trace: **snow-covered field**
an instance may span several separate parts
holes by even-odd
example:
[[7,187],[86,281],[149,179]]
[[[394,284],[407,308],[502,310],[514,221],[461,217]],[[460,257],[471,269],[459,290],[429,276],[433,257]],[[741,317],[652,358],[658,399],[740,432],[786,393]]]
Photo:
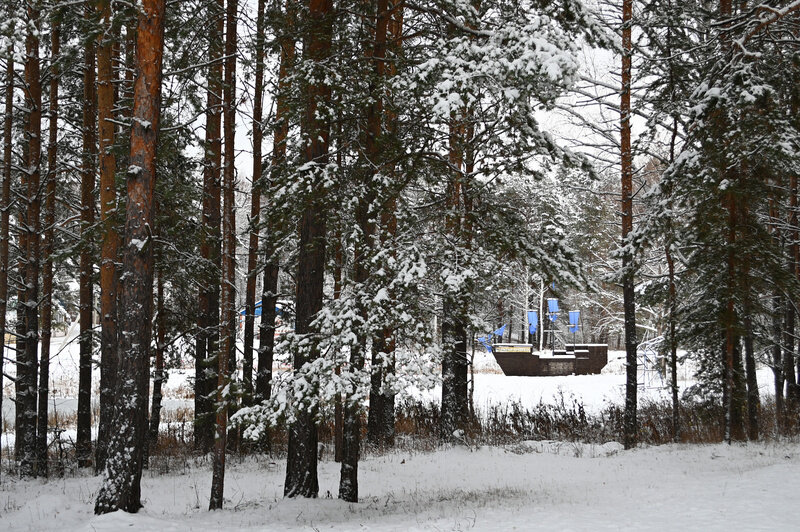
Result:
[[[474,402],[477,412],[486,412],[490,406],[517,402],[529,409],[540,403],[553,404],[562,400],[571,403],[573,399],[582,403],[588,413],[597,413],[609,404],[623,405],[625,392],[624,351],[609,352],[609,362],[601,375],[550,377],[508,377],[504,375],[491,354],[482,351],[475,354],[475,379]],[[55,338],[51,346],[51,400],[49,404],[51,424],[56,414],[60,420],[66,420],[64,438],[75,438],[74,415],[77,409],[78,345],[74,334]],[[186,359],[181,367],[169,370],[164,392],[162,419],[189,425],[193,406],[191,383],[194,373],[191,361]],[[5,378],[3,389],[4,398],[2,408],[4,432],[0,436],[0,456],[6,459],[14,441],[13,431],[4,430],[14,419],[13,384]],[[640,375],[640,382],[646,383],[640,390],[640,400],[669,400],[669,390],[654,372]],[[772,372],[767,368],[762,368],[758,373],[762,397],[772,395]],[[428,391],[407,390],[408,394],[420,399],[439,401],[440,387]],[[679,386],[683,389],[695,382],[690,368],[679,368]],[[95,366],[93,373],[93,399],[96,412],[99,391],[99,372]],[[3,370],[8,375],[15,375],[14,363],[6,361]],[[283,371],[276,363],[275,371]]]
[[0,530],[116,531],[123,530],[193,531],[230,530],[521,530],[795,530],[796,522],[792,509],[800,486],[800,446],[795,444],[715,445],[675,445],[621,452],[617,444],[594,446],[535,442],[512,447],[452,448],[430,453],[403,452],[365,458],[360,469],[361,504],[349,504],[337,500],[338,464],[324,460],[320,465],[320,500],[283,500],[284,463],[250,458],[241,463],[232,457],[226,475],[225,510],[214,512],[206,511],[211,477],[209,466],[190,467],[173,474],[153,475],[145,471],[142,490],[145,507],[138,515],[117,513],[98,517],[92,514],[93,498],[101,481],[96,477],[81,477],[45,482],[3,479],[0,485]]

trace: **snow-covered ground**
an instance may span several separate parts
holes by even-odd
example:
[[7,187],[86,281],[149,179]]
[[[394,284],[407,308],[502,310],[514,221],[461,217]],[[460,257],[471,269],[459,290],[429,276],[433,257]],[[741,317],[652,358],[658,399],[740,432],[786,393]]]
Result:
[[[138,515],[94,516],[91,508],[101,479],[87,475],[62,479],[22,481],[5,476],[0,479],[0,530],[265,530],[586,530],[609,529],[652,530],[755,530],[792,529],[794,495],[800,488],[800,445],[793,443],[734,445],[674,445],[623,452],[616,441],[601,446],[556,442],[529,442],[508,447],[450,448],[428,453],[405,451],[365,457],[360,466],[361,503],[355,505],[337,501],[339,466],[326,457],[320,464],[320,500],[285,500],[282,496],[285,463],[262,456],[230,457],[226,476],[225,511],[206,512],[211,478],[209,463],[172,463],[169,473],[144,472],[142,493],[145,507]],[[611,353],[609,364],[602,375],[558,377],[504,377],[490,354],[476,355],[475,400],[477,409],[515,401],[527,406],[575,398],[591,410],[600,410],[608,403],[621,404],[624,392],[623,353]],[[54,339],[52,373],[53,404],[60,415],[70,417],[76,406],[77,344]],[[189,417],[191,366],[172,370],[166,386],[165,415]],[[654,399],[668,397],[651,373],[641,396]],[[13,420],[12,386],[6,382],[3,414],[7,420]],[[760,372],[761,393],[771,394],[771,374],[767,368]],[[682,388],[692,383],[690,370],[679,372]],[[6,453],[14,438],[8,431],[0,441]],[[435,401],[439,391],[411,392]],[[14,374],[10,363],[4,371]]]
[[93,500],[101,480],[95,476],[46,481],[1,480],[0,487],[0,530],[114,531],[121,530],[191,531],[232,530],[478,530],[490,531],[522,530],[791,530],[797,525],[792,510],[800,484],[800,446],[795,444],[707,445],[674,445],[620,452],[618,444],[595,446],[535,442],[512,447],[452,448],[430,453],[405,452],[365,458],[360,468],[361,504],[349,504],[336,500],[339,465],[326,460],[320,464],[320,500],[283,500],[284,463],[252,458],[239,462],[232,456],[226,475],[225,510],[207,512],[211,475],[209,466],[196,466],[167,475],[144,474],[142,491],[145,508],[136,515],[117,513],[99,517],[92,514]]

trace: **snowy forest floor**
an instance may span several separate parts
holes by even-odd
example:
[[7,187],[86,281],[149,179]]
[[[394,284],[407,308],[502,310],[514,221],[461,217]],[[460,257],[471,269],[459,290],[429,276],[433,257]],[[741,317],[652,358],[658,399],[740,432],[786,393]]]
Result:
[[508,447],[448,448],[429,453],[401,452],[366,457],[360,468],[361,503],[351,504],[337,500],[338,465],[332,461],[320,462],[320,500],[288,500],[281,497],[285,463],[261,456],[231,457],[226,477],[225,510],[213,512],[206,511],[211,479],[210,464],[201,460],[167,474],[145,471],[142,488],[144,509],[135,515],[119,513],[93,516],[93,500],[101,481],[97,476],[79,476],[66,479],[21,481],[5,477],[0,484],[0,530],[108,531],[125,529],[170,531],[209,530],[679,530],[767,530],[794,529],[794,514],[790,511],[800,488],[800,445],[786,442],[739,445],[668,445],[621,452],[617,443],[599,446],[554,442],[527,442]]
[[[193,457],[188,444],[152,457],[151,469],[144,473],[142,491],[145,508],[137,515],[115,514],[96,518],[91,511],[101,478],[70,468],[62,479],[20,481],[8,473],[13,447],[13,385],[5,380],[3,408],[4,432],[0,437],[0,454],[6,467],[0,482],[0,530],[195,530],[578,530],[615,529],[768,530],[793,527],[789,508],[800,485],[800,443],[783,440],[744,445],[663,445],[622,452],[620,444],[601,438],[598,445],[557,441],[519,441],[537,434],[516,434],[513,441],[498,439],[485,446],[437,447],[434,442],[400,440],[397,450],[382,455],[367,451],[359,469],[361,503],[354,505],[337,501],[339,466],[325,448],[320,465],[320,500],[283,500],[285,459],[258,454],[229,456],[225,487],[225,511],[207,513],[211,477],[209,457]],[[580,404],[590,416],[623,402],[625,377],[622,352],[613,352],[602,375],[555,377],[504,377],[490,354],[476,353],[474,402],[477,413],[499,412],[513,404],[529,410],[539,405]],[[58,337],[53,342],[51,423],[65,429],[62,439],[74,439],[74,417],[77,393],[77,344]],[[171,370],[166,384],[162,430],[172,430],[166,443],[191,441],[192,369],[188,360]],[[667,401],[669,392],[654,373],[642,374],[641,401]],[[772,397],[771,371],[764,367],[758,372],[762,398],[768,401]],[[439,390],[407,392],[413,400],[436,402]],[[679,369],[679,383],[682,390],[694,383],[690,367]],[[14,375],[14,365],[6,362],[5,373]]]

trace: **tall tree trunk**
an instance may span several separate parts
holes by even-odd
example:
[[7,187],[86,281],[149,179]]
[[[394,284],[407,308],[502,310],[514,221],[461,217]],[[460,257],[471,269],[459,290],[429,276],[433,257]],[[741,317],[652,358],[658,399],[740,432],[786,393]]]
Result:
[[221,344],[218,356],[217,376],[216,429],[214,448],[213,472],[209,510],[222,509],[223,501],[228,412],[231,373],[234,366],[236,305],[235,296],[235,255],[236,249],[235,230],[235,199],[234,195],[235,179],[235,147],[234,142],[236,109],[235,105],[236,85],[236,62],[237,0],[228,0],[226,16],[225,65],[225,79],[223,93],[224,135],[225,162],[223,180],[223,249],[222,264],[220,336]]
[[[442,318],[442,344],[443,350],[442,371],[441,422],[441,439],[452,440],[455,431],[463,427],[468,418],[469,405],[468,400],[468,383],[466,313],[467,305],[463,289],[455,294],[449,288],[443,297]],[[459,264],[462,260],[460,246],[466,244],[463,188],[465,179],[464,152],[467,140],[466,125],[467,113],[463,113],[459,118],[451,118],[449,140],[449,161],[454,174],[447,188],[447,213],[445,223],[446,231],[459,243],[453,251],[454,256],[450,259],[454,268],[461,268]]]
[[60,13],[56,12],[52,17],[51,30],[51,54],[49,98],[49,124],[47,156],[47,168],[45,192],[43,256],[41,322],[42,320],[42,340],[40,360],[40,376],[38,406],[37,455],[38,468],[41,475],[48,476],[47,440],[48,418],[49,370],[50,346],[52,326],[53,266],[53,251],[55,236],[55,205],[58,147],[57,142],[59,109],[58,109],[60,74]]
[[[16,203],[17,225],[17,246],[16,275],[15,282],[17,295],[15,333],[16,372],[15,387],[15,441],[25,442],[27,426],[25,418],[26,409],[25,394],[28,388],[29,376],[28,378],[29,365],[25,359],[26,353],[25,335],[26,331],[25,314],[27,291],[25,290],[27,246],[28,232],[24,230],[24,222],[27,217],[27,210],[24,196]],[[15,453],[14,458],[17,463],[22,462],[25,446],[21,444],[14,447]],[[20,191],[27,191],[27,172],[20,171]],[[24,142],[21,160],[22,165],[27,164],[28,157],[27,148],[28,144]]]
[[[268,199],[264,203],[267,208],[265,214],[264,254],[265,260],[264,276],[262,286],[262,311],[260,325],[260,343],[258,355],[258,372],[256,382],[256,396],[261,400],[269,399],[271,395],[271,388],[276,312],[278,297],[279,265],[276,253],[277,240],[276,235],[278,224],[270,210],[271,206]],[[284,29],[280,36],[280,56],[278,76],[278,92],[276,96],[276,105],[275,124],[273,134],[273,145],[271,179],[271,187],[275,184],[285,164],[286,154],[286,142],[289,128],[288,117],[289,108],[288,101],[290,85],[288,79],[291,67],[294,62],[295,50],[295,38],[292,34],[292,25],[295,9],[295,0],[286,0]]]
[[216,365],[219,340],[219,311],[221,256],[220,251],[221,197],[220,176],[222,160],[221,127],[222,101],[222,90],[224,11],[223,0],[215,0],[209,3],[209,61],[206,121],[205,155],[203,179],[203,198],[202,209],[203,227],[201,247],[201,256],[205,262],[205,275],[199,291],[199,311],[195,358],[195,447],[206,454],[213,447],[214,429],[213,396],[216,383]]
[[23,437],[16,439],[16,445],[21,447],[20,462],[20,476],[36,476],[37,391],[39,324],[38,317],[41,225],[40,214],[41,118],[42,103],[39,49],[40,16],[38,2],[32,1],[27,3],[28,31],[26,35],[25,82],[25,107],[26,111],[25,140],[27,144],[26,177],[26,217],[19,230],[26,235],[27,248],[19,251],[25,254],[25,328],[24,353],[17,352],[18,383],[20,391],[17,396],[18,408],[23,409],[20,421],[23,425],[16,432]]
[[[6,50],[5,97],[3,164],[3,175],[0,217],[0,333],[3,339],[0,343],[0,367],[5,356],[6,316],[8,301],[8,287],[10,224],[11,192],[12,139],[14,80],[14,53],[13,40],[9,40]],[[0,369],[0,390],[3,390],[3,373]],[[0,434],[3,430],[3,416],[0,414]],[[2,410],[2,392],[0,392],[0,413]]]
[[[326,83],[323,76],[305,86],[304,113],[301,126],[303,138],[308,139],[302,151],[301,163],[312,163],[312,191],[304,200],[299,228],[300,233],[298,258],[295,331],[299,335],[315,335],[311,323],[322,307],[326,248],[326,228],[327,206],[320,182],[319,168],[324,168],[328,161],[330,124],[326,118],[317,112],[320,105],[325,106],[330,100],[330,88]],[[317,471],[317,437],[316,408],[299,410],[289,428],[286,480],[284,484],[284,495],[288,497],[316,497],[319,490]],[[330,56],[333,8],[332,0],[309,0],[306,16],[308,20],[308,31],[304,38],[304,55],[316,69]],[[316,339],[312,339],[310,347],[295,352],[293,363],[294,372],[299,372],[305,364],[318,358],[320,354]]]
[[795,395],[795,390],[797,386],[796,377],[794,372],[795,326],[795,313],[793,305],[789,298],[784,298],[785,307],[784,310],[783,333],[783,374],[785,386],[785,390],[786,406],[790,409],[797,407],[797,401]]
[[156,151],[159,131],[162,63],[163,53],[165,0],[142,0],[137,32],[136,67],[130,160],[127,178],[127,206],[123,258],[124,279],[120,312],[125,317],[120,334],[118,377],[115,388],[115,406],[111,424],[105,475],[95,505],[95,513],[102,514],[118,510],[136,512],[140,507],[142,461],[147,434],[147,409],[149,382],[149,350],[151,337],[153,266],[152,229],[154,225],[153,209],[156,172]]
[[751,319],[748,313],[745,319],[746,334],[744,338],[745,360],[746,384],[748,419],[748,439],[755,441],[759,439],[760,433],[760,426],[759,419],[761,406],[757,378],[753,336]]
[[98,36],[97,51],[97,82],[100,188],[100,213],[103,227],[100,272],[100,315],[101,319],[100,352],[100,410],[95,459],[95,467],[98,472],[104,469],[114,385],[117,363],[117,281],[116,263],[118,259],[119,238],[116,226],[116,159],[113,151],[115,139],[114,110],[115,100],[114,77],[112,63],[112,47],[114,37],[111,26],[111,0],[98,0],[97,8],[103,20],[103,32]]
[[[795,310],[794,301],[790,298],[786,298],[786,317],[784,335],[784,366],[783,370],[786,388],[787,405],[791,408],[796,408],[800,402],[800,386],[798,386],[798,377],[795,372],[795,366],[797,359],[795,355]],[[798,217],[797,213],[798,205],[797,193],[798,189],[797,176],[790,176],[790,204],[788,224],[789,230],[789,258],[787,266],[788,274],[797,279],[798,271],[798,249]]]
[[772,329],[773,340],[771,351],[771,358],[774,381],[774,388],[776,412],[776,423],[779,433],[783,433],[785,429],[786,414],[785,409],[783,366],[782,355],[782,320],[783,298],[777,290],[773,296]]
[[[385,70],[386,39],[389,15],[388,0],[377,0],[375,7],[375,32],[367,56],[372,60],[373,70],[370,85],[371,102],[367,110],[367,121],[365,147],[362,163],[363,169],[362,193],[356,211],[356,219],[360,232],[354,255],[355,283],[362,298],[366,291],[366,283],[369,277],[375,227],[375,205],[377,197],[374,183],[375,169],[381,166],[379,144],[382,133],[383,105],[383,78]],[[358,502],[358,464],[360,456],[361,412],[362,406],[357,393],[345,395],[343,406],[343,425],[342,456],[339,491],[339,498],[349,502]],[[375,389],[379,392],[381,384],[381,362],[377,359],[382,338],[375,338],[372,343],[371,401],[370,405],[373,437],[375,432],[375,420],[381,416],[384,408]],[[357,345],[351,348],[348,380],[354,388],[364,367],[367,344],[366,335],[360,333]],[[359,312],[363,324],[367,323],[368,311],[365,303],[359,299]],[[365,1],[364,5],[368,10],[371,4]]]
[[[337,392],[334,398],[334,459],[336,463],[341,463],[343,459],[344,433],[344,412],[341,393]],[[343,285],[343,273],[344,259],[342,245],[342,235],[337,232],[335,244],[334,273],[334,283],[333,296],[334,300],[340,299]],[[337,376],[341,375],[341,367],[338,363],[335,368],[335,373]]]
[[[373,180],[376,167],[385,172],[380,158],[379,143],[382,142],[384,113],[383,106],[388,26],[390,17],[389,0],[378,0],[375,4],[375,31],[371,48],[367,53],[373,64],[372,80],[370,86],[370,105],[367,111],[365,178],[362,186],[366,189],[356,214],[361,231],[361,241],[354,258],[356,262],[356,283],[364,283],[368,280],[375,228],[375,205],[376,195]],[[380,430],[384,424],[385,402],[381,392],[384,371],[381,353],[386,350],[382,330],[372,338],[370,397],[367,425],[367,438],[369,442],[376,445],[381,443]],[[354,467],[347,469],[352,472],[354,482],[347,484],[356,486],[355,499],[357,501],[357,463],[358,457],[356,453]],[[348,440],[353,437],[345,432],[344,439],[343,474],[347,457]],[[345,427],[348,427],[348,408],[345,404]],[[362,307],[362,318],[366,321],[368,309]],[[360,427],[353,425],[350,430],[360,430]],[[359,416],[357,409],[352,415]],[[369,6],[370,2],[365,2],[364,6]]]
[[625,449],[636,447],[638,437],[637,410],[638,406],[637,359],[637,335],[636,330],[633,258],[628,241],[629,235],[633,229],[633,208],[632,195],[633,165],[630,118],[631,114],[632,52],[633,0],[623,0],[622,23],[622,69],[621,114],[621,171],[622,243],[624,251],[622,259],[623,279],[622,277],[626,359],[626,395],[623,428]]
[[[93,310],[93,252],[92,227],[94,223],[95,200],[94,196],[95,178],[95,158],[97,154],[96,140],[95,83],[95,43],[87,40],[84,51],[83,93],[84,97],[83,116],[83,158],[81,188],[81,243],[79,284],[80,332],[79,379],[76,452],[79,467],[89,467],[92,463],[91,428],[91,385],[93,341],[92,332]],[[87,0],[86,11],[88,20],[93,20],[94,0]]]
[[147,458],[157,447],[160,424],[162,403],[162,388],[167,379],[167,374],[164,368],[164,354],[166,343],[166,314],[164,296],[164,281],[163,272],[159,270],[157,279],[156,326],[155,363],[153,382],[153,387],[146,456]]
[[732,393],[731,399],[732,403],[732,426],[737,428],[738,439],[742,441],[746,439],[745,425],[747,394],[745,373],[742,358],[742,340],[740,335],[736,334],[734,341],[733,364],[733,376],[734,374]]
[[258,0],[256,26],[254,95],[253,118],[253,169],[251,195],[250,230],[248,249],[247,278],[245,300],[245,316],[243,346],[244,350],[243,361],[243,385],[244,399],[247,404],[253,404],[253,357],[255,325],[256,282],[258,273],[257,263],[261,201],[264,185],[262,175],[263,170],[262,157],[263,127],[263,88],[265,41],[264,30],[265,20],[266,0]]
[[[737,352],[738,336],[735,331],[736,313],[734,293],[736,282],[736,255],[735,251],[737,224],[737,214],[736,201],[729,192],[726,199],[726,208],[728,212],[728,229],[727,242],[728,246],[727,261],[727,287],[728,291],[726,304],[725,345],[724,361],[725,373],[725,385],[727,402],[725,406],[725,440],[729,443],[733,441],[740,441],[744,439],[744,429],[742,412],[739,407],[739,387],[737,383]],[[739,356],[738,366],[741,367],[741,360]]]
[[676,336],[677,306],[677,293],[675,279],[675,267],[671,252],[671,242],[668,242],[665,248],[665,255],[668,266],[669,283],[668,296],[668,345],[670,357],[669,361],[670,365],[671,383],[672,415],[672,438],[675,443],[680,442],[680,429],[679,392],[677,366],[677,340]]

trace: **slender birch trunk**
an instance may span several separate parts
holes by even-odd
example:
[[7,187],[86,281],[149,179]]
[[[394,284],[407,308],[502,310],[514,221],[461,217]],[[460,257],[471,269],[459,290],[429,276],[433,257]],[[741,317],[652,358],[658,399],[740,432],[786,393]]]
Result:
[[162,389],[168,375],[164,367],[164,355],[166,343],[166,309],[164,297],[164,279],[163,272],[159,269],[157,278],[156,301],[156,330],[155,361],[151,407],[146,455],[149,457],[157,448],[160,424],[163,393]]

